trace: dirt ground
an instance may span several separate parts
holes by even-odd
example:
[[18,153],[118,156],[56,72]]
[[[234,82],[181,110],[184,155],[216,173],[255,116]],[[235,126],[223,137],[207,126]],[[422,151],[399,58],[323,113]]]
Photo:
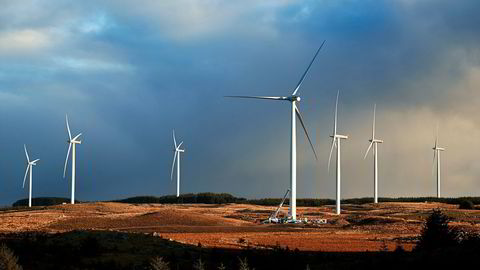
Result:
[[277,246],[284,248],[314,251],[364,251],[393,250],[400,245],[406,250],[411,250],[415,246],[416,237],[420,234],[424,220],[434,208],[441,208],[452,220],[451,225],[465,230],[480,232],[480,210],[459,210],[457,206],[438,203],[387,203],[356,205],[342,205],[342,214],[338,216],[333,214],[333,206],[319,207],[297,207],[298,217],[313,220],[326,219],[328,224],[261,224],[276,207],[261,206],[241,204],[214,205],[196,204],[184,204],[180,205],[105,203],[101,202],[70,205],[61,205],[19,210],[0,211],[0,233],[6,233],[32,231],[51,232],[64,232],[74,230],[108,230],[146,233],[183,243],[195,245],[200,244],[205,247],[240,248],[254,247],[259,248],[273,248]]

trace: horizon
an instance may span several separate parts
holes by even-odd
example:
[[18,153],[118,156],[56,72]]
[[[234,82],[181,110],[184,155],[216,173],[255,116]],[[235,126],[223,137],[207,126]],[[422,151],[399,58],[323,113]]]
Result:
[[298,104],[318,156],[316,162],[304,133],[297,127],[297,198],[335,199],[335,166],[327,170],[336,93],[340,90],[338,123],[339,133],[349,135],[349,139],[342,142],[342,199],[373,197],[373,158],[362,159],[369,144],[374,103],[376,107],[376,135],[386,142],[379,145],[379,198],[433,197],[437,191],[432,162],[436,128],[438,122],[440,146],[447,148],[442,154],[442,198],[479,196],[477,151],[480,147],[480,120],[476,117],[480,106],[480,34],[478,16],[480,1],[367,1],[363,2],[293,1],[244,1],[237,3],[222,1],[199,4],[190,1],[134,2],[100,1],[65,2],[53,1],[4,2],[0,14],[0,118],[0,205],[9,205],[28,196],[28,188],[21,189],[26,163],[22,146],[26,144],[31,160],[41,159],[33,170],[33,197],[70,197],[70,164],[66,179],[62,178],[68,138],[64,117],[67,113],[72,134],[83,133],[77,152],[76,198],[88,201],[105,201],[148,194],[158,197],[175,193],[175,181],[170,180],[173,151],[172,129],[179,141],[183,141],[181,194],[206,192],[227,193],[246,198],[281,198],[289,186],[290,118],[287,106],[267,101],[225,99],[226,95],[283,96],[290,94],[322,41],[326,42],[299,91],[302,100]]

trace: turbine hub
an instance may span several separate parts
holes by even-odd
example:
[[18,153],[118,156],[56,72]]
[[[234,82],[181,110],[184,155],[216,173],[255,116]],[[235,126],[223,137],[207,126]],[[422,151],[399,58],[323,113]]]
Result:
[[293,102],[295,101],[298,102],[302,99],[298,96],[292,96],[288,99]]

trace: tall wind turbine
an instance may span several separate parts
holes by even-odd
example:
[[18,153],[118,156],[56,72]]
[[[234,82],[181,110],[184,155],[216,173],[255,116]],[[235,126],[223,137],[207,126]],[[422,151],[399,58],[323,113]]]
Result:
[[183,143],[183,141],[178,144],[177,146],[174,129],[173,131],[174,151],[174,156],[172,165],[171,176],[172,181],[173,179],[173,175],[175,164],[178,166],[176,166],[177,172],[177,191],[176,196],[179,197],[180,195],[180,154],[185,152],[185,150],[180,148]]
[[[437,198],[440,198],[441,196],[441,162],[440,155],[442,151],[445,151],[445,148],[439,147],[438,132],[438,125],[437,127],[436,137],[435,140],[435,144],[433,148],[434,152],[433,162],[437,161],[437,176],[436,174],[437,180]],[[434,165],[433,163],[432,170],[433,172]]]
[[378,143],[383,143],[383,140],[377,139],[375,136],[375,120],[376,108],[376,104],[374,104],[373,118],[372,133],[372,137],[369,141],[370,143],[368,148],[365,154],[364,158],[365,160],[367,156],[372,146],[373,146],[374,164],[374,203],[378,203]]
[[330,167],[331,157],[335,146],[337,148],[336,161],[336,214],[339,215],[341,211],[340,209],[341,197],[341,149],[340,147],[342,139],[348,139],[348,135],[343,135],[337,134],[337,113],[338,105],[339,91],[338,91],[335,105],[334,124],[333,133],[330,137],[332,138],[332,144],[328,162],[328,171]]
[[35,159],[37,160],[30,161],[28,153],[26,147],[26,145],[24,145],[24,148],[27,161],[27,165],[24,177],[23,184],[22,188],[24,188],[27,175],[30,171],[29,178],[29,199],[28,203],[30,208],[32,205],[32,180],[33,166],[41,159]]
[[290,148],[291,152],[290,169],[290,200],[289,217],[292,221],[296,221],[296,118],[298,118],[301,124],[312,149],[316,159],[317,157],[314,147],[311,141],[304,123],[303,119],[296,103],[300,102],[301,98],[297,93],[301,86],[305,78],[316,58],[321,49],[325,43],[324,40],[321,45],[317,50],[313,58],[294,89],[291,95],[287,97],[283,96],[227,96],[225,97],[238,98],[244,98],[259,99],[281,101],[287,101],[291,103],[291,143]]
[[69,145],[65,162],[64,169],[63,178],[65,178],[66,170],[70,154],[70,150],[72,150],[72,167],[71,188],[71,204],[74,204],[75,200],[75,169],[76,161],[75,163],[76,157],[76,144],[81,144],[81,141],[77,139],[83,134],[81,133],[79,134],[73,138],[72,138],[68,120],[68,115],[66,115],[66,124],[69,138],[67,142]]

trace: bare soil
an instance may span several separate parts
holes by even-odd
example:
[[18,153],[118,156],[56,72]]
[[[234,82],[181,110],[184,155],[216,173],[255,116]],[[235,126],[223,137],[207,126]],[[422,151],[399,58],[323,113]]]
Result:
[[261,206],[241,204],[212,205],[200,204],[134,204],[102,202],[71,205],[63,205],[4,211],[0,213],[0,233],[10,233],[32,231],[52,233],[76,230],[106,230],[147,233],[179,242],[206,247],[233,248],[241,249],[249,247],[262,248],[273,248],[278,247],[308,251],[325,251],[340,252],[392,250],[401,245],[405,250],[410,250],[415,246],[416,240],[422,229],[424,220],[434,208],[441,208],[452,220],[451,225],[468,231],[480,232],[480,210],[460,210],[457,206],[438,203],[387,203],[356,205],[342,205],[342,213],[339,217],[333,213],[333,206],[319,207],[297,207],[298,217],[310,220],[327,219],[327,224],[261,224],[276,207]]

